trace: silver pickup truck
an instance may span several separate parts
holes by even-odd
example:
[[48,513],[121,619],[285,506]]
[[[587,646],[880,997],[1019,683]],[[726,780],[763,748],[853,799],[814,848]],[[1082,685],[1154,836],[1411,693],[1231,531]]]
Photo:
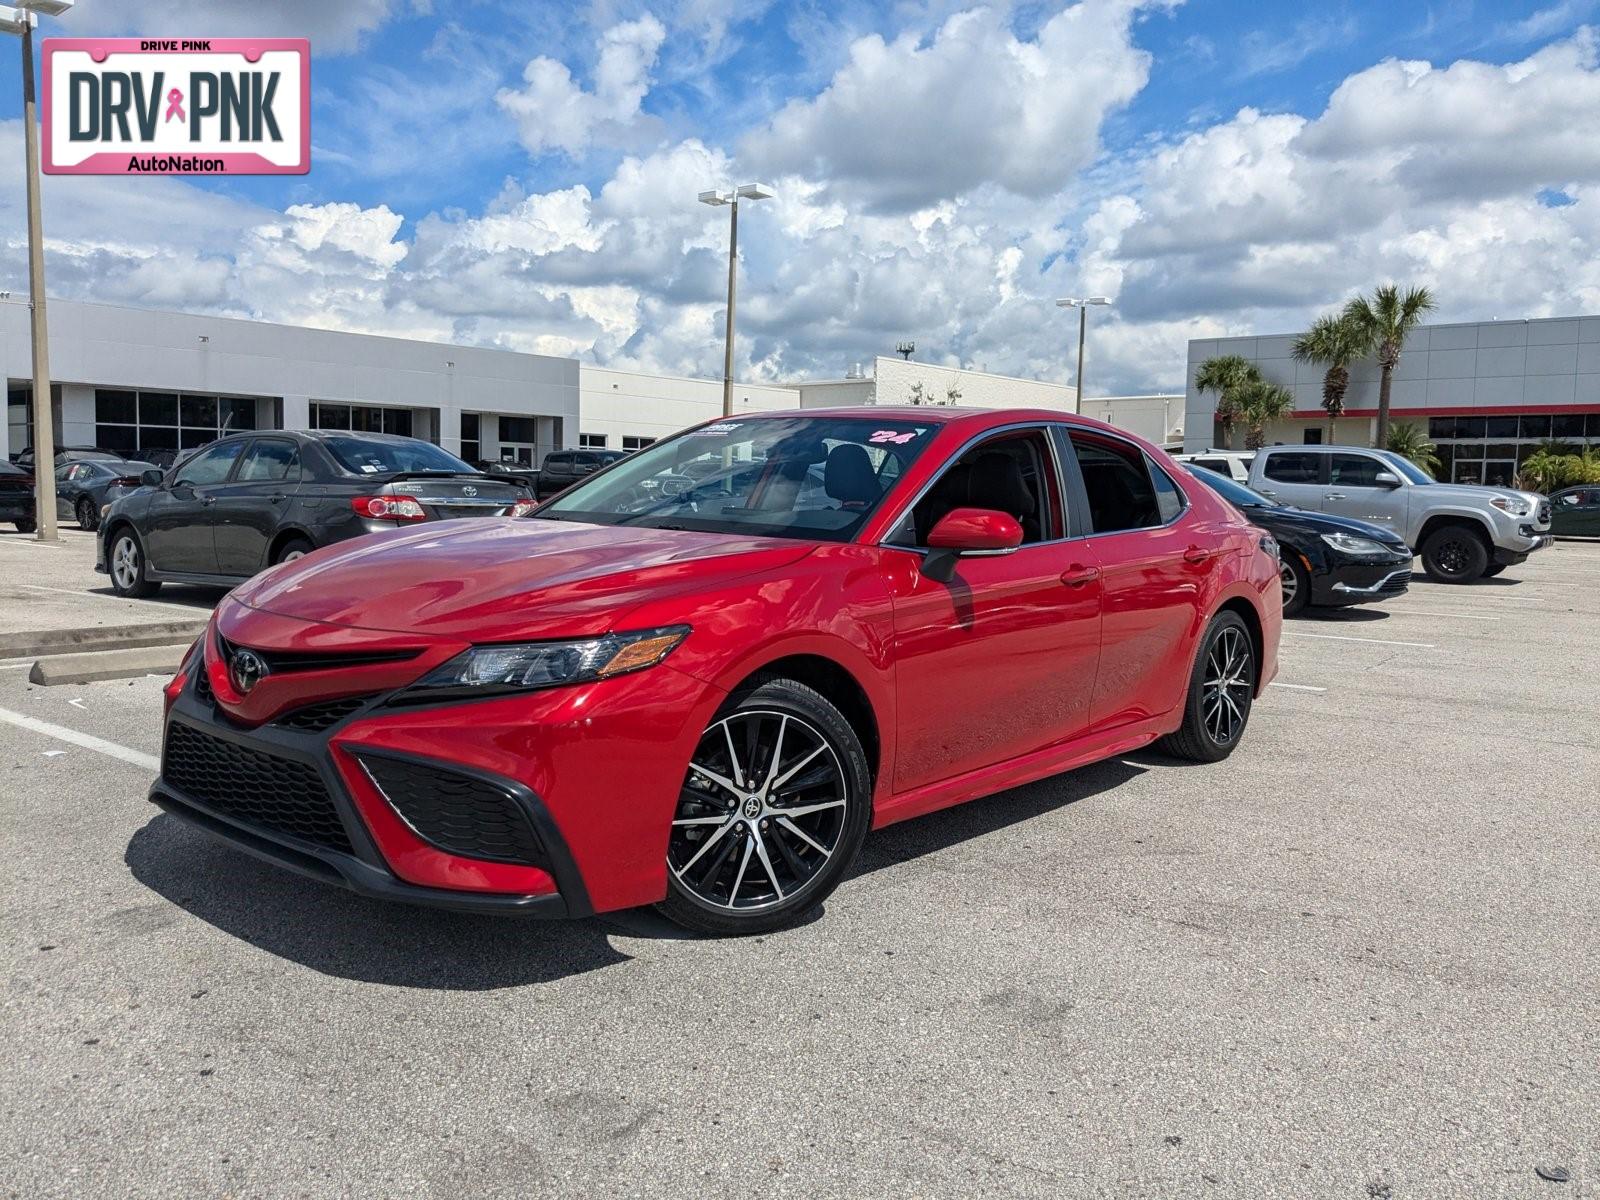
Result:
[[1337,446],[1272,446],[1259,451],[1251,465],[1248,487],[1288,505],[1361,519],[1394,529],[1420,556],[1429,576],[1448,583],[1468,583],[1525,561],[1531,552],[1550,545],[1550,502],[1540,494],[1495,487],[1439,483],[1402,456],[1389,451]]

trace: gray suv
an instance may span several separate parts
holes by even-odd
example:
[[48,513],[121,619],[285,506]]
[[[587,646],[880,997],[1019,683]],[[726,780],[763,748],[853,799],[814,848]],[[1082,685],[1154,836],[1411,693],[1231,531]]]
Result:
[[1258,452],[1251,466],[1248,487],[1288,505],[1370,521],[1394,530],[1417,552],[1428,575],[1443,582],[1463,583],[1494,576],[1550,543],[1551,503],[1539,494],[1503,488],[1437,482],[1403,456],[1384,450],[1331,446],[1272,446]]

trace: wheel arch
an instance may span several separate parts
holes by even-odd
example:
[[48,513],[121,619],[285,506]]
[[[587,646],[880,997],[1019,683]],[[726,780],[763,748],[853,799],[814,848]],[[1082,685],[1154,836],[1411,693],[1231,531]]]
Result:
[[293,540],[302,540],[308,542],[314,550],[317,546],[316,540],[309,531],[298,525],[287,525],[277,531],[268,545],[263,567],[271,565],[284,545]]
[[1494,548],[1493,532],[1488,523],[1478,516],[1470,513],[1447,512],[1429,516],[1424,522],[1418,534],[1414,549],[1419,554],[1428,538],[1441,529],[1448,527],[1465,527],[1478,534],[1491,554]]
[[836,659],[814,651],[804,651],[773,658],[750,670],[729,691],[735,693],[763,678],[779,677],[788,678],[812,688],[839,708],[861,741],[875,790],[880,777],[883,749],[881,728],[877,711],[866,689],[856,675]]

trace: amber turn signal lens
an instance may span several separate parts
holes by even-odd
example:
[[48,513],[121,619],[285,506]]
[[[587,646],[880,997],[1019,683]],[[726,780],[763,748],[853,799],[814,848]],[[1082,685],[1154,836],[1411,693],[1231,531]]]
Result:
[[673,631],[633,642],[623,646],[606,664],[595,671],[596,675],[602,678],[654,665],[667,655],[684,637],[686,631]]

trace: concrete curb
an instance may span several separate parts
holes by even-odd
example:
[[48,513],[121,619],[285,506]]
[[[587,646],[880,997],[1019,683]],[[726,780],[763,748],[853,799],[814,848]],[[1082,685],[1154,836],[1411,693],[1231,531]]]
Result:
[[205,630],[206,618],[129,625],[18,632],[0,634],[0,658],[23,658],[31,656],[66,655],[90,651],[112,651],[154,646],[189,645]]
[[28,676],[32,683],[49,686],[141,677],[147,674],[171,675],[176,671],[187,648],[187,643],[73,654],[60,654],[36,660]]

